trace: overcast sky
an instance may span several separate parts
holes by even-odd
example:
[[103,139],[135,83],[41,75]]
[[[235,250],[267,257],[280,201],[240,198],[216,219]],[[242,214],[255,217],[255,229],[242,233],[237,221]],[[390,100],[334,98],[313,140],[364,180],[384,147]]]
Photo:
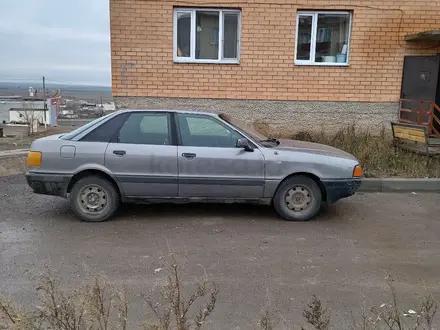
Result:
[[109,15],[109,0],[76,0],[72,1],[60,0],[0,0],[0,81],[40,80],[43,75],[50,81],[56,81],[83,84],[93,84],[111,86],[110,56]]

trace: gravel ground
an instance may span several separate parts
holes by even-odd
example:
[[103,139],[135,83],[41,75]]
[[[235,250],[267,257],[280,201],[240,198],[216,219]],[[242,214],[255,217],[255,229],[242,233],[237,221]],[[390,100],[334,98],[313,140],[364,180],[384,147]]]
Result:
[[25,156],[18,156],[14,157],[0,158],[0,176],[24,174],[26,170],[25,168],[26,158]]
[[332,206],[315,220],[305,223],[290,223],[278,219],[270,208],[244,205],[163,205],[147,206],[125,205],[111,222],[93,224],[80,222],[73,216],[65,200],[32,194],[22,176],[0,178],[0,295],[10,295],[19,302],[32,303],[36,285],[35,278],[48,266],[66,289],[90,283],[98,273],[105,275],[117,284],[126,286],[131,299],[130,316],[134,321],[132,328],[145,317],[146,307],[140,294],[164,283],[166,278],[165,270],[154,272],[164,266],[159,259],[171,248],[183,258],[184,284],[190,285],[195,276],[201,276],[205,272],[220,285],[220,298],[206,329],[255,329],[261,310],[266,306],[278,309],[277,317],[286,319],[280,325],[281,329],[303,324],[301,313],[312,293],[317,293],[331,308],[334,329],[347,329],[352,311],[359,311],[362,304],[369,307],[389,301],[384,272],[394,274],[401,307],[415,309],[421,291],[420,278],[436,298],[440,299],[440,245],[439,194],[360,194]]

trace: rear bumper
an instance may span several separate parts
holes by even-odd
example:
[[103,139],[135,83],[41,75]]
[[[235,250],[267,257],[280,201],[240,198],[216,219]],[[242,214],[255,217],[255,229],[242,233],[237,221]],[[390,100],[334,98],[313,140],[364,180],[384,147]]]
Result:
[[323,183],[326,189],[327,195],[327,201],[329,204],[333,204],[341,199],[349,197],[355,194],[359,188],[361,184],[361,179],[342,179],[340,180],[334,180],[324,181]]
[[60,175],[44,174],[30,173],[26,173],[26,179],[28,184],[32,189],[34,193],[39,194],[55,196],[63,197],[67,197],[67,189],[70,178],[70,176]]

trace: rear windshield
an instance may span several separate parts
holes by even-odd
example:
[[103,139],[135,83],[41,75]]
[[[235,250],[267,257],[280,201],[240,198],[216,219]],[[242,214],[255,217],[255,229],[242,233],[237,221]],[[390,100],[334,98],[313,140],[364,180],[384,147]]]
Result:
[[70,140],[74,138],[76,136],[93,126],[98,124],[113,115],[113,113],[111,113],[103,117],[98,118],[80,127],[69,133],[65,134],[60,137],[60,139],[66,140]]

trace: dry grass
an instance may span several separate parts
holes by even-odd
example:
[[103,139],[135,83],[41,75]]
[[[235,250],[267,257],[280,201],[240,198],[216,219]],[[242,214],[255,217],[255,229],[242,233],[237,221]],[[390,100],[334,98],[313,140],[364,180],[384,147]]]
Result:
[[[423,284],[422,298],[417,308],[413,309],[404,309],[399,306],[398,301],[398,294],[392,276],[387,274],[386,279],[390,293],[389,302],[382,303],[379,307],[373,307],[366,311],[364,310],[357,315],[352,314],[353,316],[351,324],[343,327],[343,329],[360,330],[432,330],[437,329],[434,325],[434,317],[436,316],[438,305],[432,296]],[[303,316],[306,323],[307,329],[324,330],[334,329],[331,324],[330,312],[328,308],[324,306],[321,300],[317,296],[313,295],[311,300],[303,311]],[[273,319],[268,317],[269,314],[264,314],[260,322],[260,328],[272,330]],[[269,323],[269,327],[261,326],[261,324],[268,325]],[[300,329],[304,330],[306,329],[303,325]],[[287,327],[292,329],[296,327]]]
[[[374,135],[367,131],[359,129],[355,125],[351,125],[332,134],[327,134],[323,132],[313,133],[304,131],[289,135],[277,136],[287,138],[325,144],[341,149],[357,157],[360,161],[366,173],[366,177],[392,177],[423,178],[427,177],[436,178],[440,178],[440,157],[432,157],[428,169],[426,156],[417,154],[403,150],[395,150],[392,145],[392,136],[384,128],[379,135]],[[259,121],[256,125],[260,131],[269,136],[275,135],[269,126]]]
[[[170,261],[164,259],[165,267],[169,272],[166,285],[162,288],[158,294],[159,298],[153,292],[144,296],[145,301],[156,318],[156,322],[147,322],[144,326],[144,330],[169,330],[173,329],[182,330],[188,330],[192,329],[199,330],[205,325],[206,320],[214,310],[219,294],[219,288],[215,282],[209,282],[205,273],[203,278],[196,281],[195,286],[190,294],[186,296],[184,293],[185,290],[181,276],[181,267],[177,261],[175,254],[171,252],[169,257]],[[195,311],[194,315],[191,318],[191,313]],[[199,307],[195,308],[197,304]]]
[[66,292],[62,290],[59,282],[52,277],[49,270],[47,275],[43,275],[37,288],[38,306],[31,306],[25,309],[13,303],[11,299],[0,299],[0,330],[125,330],[134,328],[148,330],[198,330],[205,327],[207,319],[214,311],[219,292],[217,284],[208,281],[205,275],[202,279],[195,282],[195,289],[188,295],[184,294],[189,290],[183,284],[181,269],[172,253],[169,258],[171,262],[165,262],[165,267],[168,272],[167,283],[158,294],[161,299],[154,299],[152,294],[148,293],[144,297],[152,314],[156,317],[156,321],[148,320],[141,326],[136,326],[129,322],[128,317],[129,304],[126,297],[125,290],[115,286],[103,277],[96,278],[95,283],[70,292]]
[[328,330],[330,326],[330,314],[326,308],[322,304],[321,300],[317,297],[313,295],[312,299],[305,310],[304,308],[303,315],[305,320],[317,330]]
[[[195,288],[191,294],[185,296],[184,291],[188,292],[188,287],[184,288],[181,270],[173,256],[171,263],[167,263],[168,277],[167,284],[160,290],[159,295],[162,299],[154,299],[151,294],[146,294],[145,299],[156,320],[148,320],[139,327],[129,322],[128,316],[129,304],[125,292],[100,276],[93,284],[71,292],[61,290],[59,281],[53,279],[49,272],[41,278],[37,291],[39,304],[25,309],[16,305],[10,300],[0,299],[0,330],[123,330],[132,329],[157,330],[185,330],[210,328],[205,321],[215,309],[220,289],[215,283],[209,283],[206,278],[196,281]],[[390,289],[390,300],[377,307],[362,312],[353,317],[352,323],[347,325],[343,329],[362,330],[433,330],[438,305],[424,286],[423,295],[418,308],[412,309],[400,309],[393,279],[388,274],[386,280]],[[265,311],[256,325],[262,330],[289,329],[297,329],[299,324],[303,323],[302,329],[328,330],[332,328],[329,309],[315,295],[303,311],[304,320],[297,320],[295,324],[288,324],[285,318],[277,311]],[[284,322],[278,322],[277,314]],[[279,328],[275,324],[282,324]],[[246,328],[253,327],[247,324]]]
[[127,321],[128,305],[123,292],[113,287],[103,278],[96,279],[95,283],[91,286],[87,286],[75,291],[67,293],[60,289],[59,283],[50,276],[46,275],[41,278],[37,289],[39,304],[28,311],[14,305],[10,300],[0,300],[0,329],[21,330],[84,330],[88,329],[95,330],[127,329]]
[[362,311],[358,318],[354,317],[352,322],[351,329],[355,330],[359,329],[364,330],[376,330],[380,329],[397,330],[434,330],[434,318],[437,312],[438,305],[432,296],[423,284],[423,295],[418,307],[414,309],[402,309],[399,305],[397,292],[394,283],[394,279],[391,275],[387,275],[386,281],[390,291],[390,301],[383,303],[378,307],[374,307],[367,311]]

